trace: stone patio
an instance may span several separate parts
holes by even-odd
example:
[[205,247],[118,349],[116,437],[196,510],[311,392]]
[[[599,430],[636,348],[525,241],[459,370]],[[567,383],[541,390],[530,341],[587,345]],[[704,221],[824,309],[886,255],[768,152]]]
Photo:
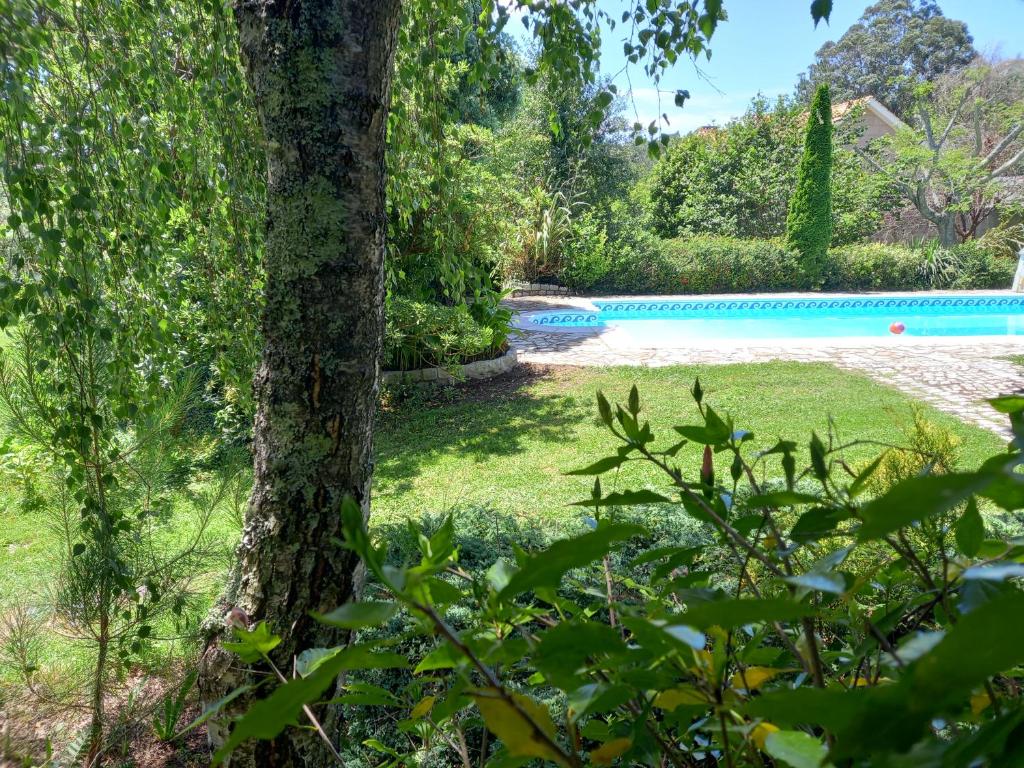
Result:
[[[989,407],[985,398],[1024,390],[1024,370],[1006,358],[1012,355],[1024,355],[1024,338],[966,340],[945,338],[896,338],[854,343],[844,340],[787,341],[786,346],[758,344],[724,347],[694,347],[650,348],[624,342],[613,333],[598,329],[566,331],[539,331],[522,322],[522,335],[512,340],[520,361],[543,364],[594,366],[622,365],[661,366],[677,364],[722,364],[782,360],[831,363],[842,369],[860,373],[910,394],[942,410],[1002,435],[1008,434],[1006,420]],[[519,312],[588,307],[586,298],[537,298],[509,300],[509,305]]]

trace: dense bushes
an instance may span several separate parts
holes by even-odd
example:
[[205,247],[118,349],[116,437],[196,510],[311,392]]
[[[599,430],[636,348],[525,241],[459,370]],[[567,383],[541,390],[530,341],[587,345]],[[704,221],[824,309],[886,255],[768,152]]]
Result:
[[482,304],[470,306],[462,304],[451,306],[396,297],[389,300],[384,345],[383,368],[394,370],[408,370],[433,366],[446,367],[495,356],[506,347],[509,315],[507,311]]
[[823,290],[834,291],[844,290],[857,291],[916,289],[933,287],[925,278],[923,267],[925,260],[923,252],[900,246],[874,243],[866,243],[831,249],[823,271]]
[[968,241],[951,249],[958,262],[958,269],[950,287],[961,289],[979,288],[1006,289],[1011,286],[1017,263],[1015,258],[999,255],[994,251],[988,249],[977,241]]
[[797,256],[778,240],[741,240],[723,237],[699,237],[701,238],[668,240],[662,246],[664,255],[677,270],[678,278],[677,289],[687,293],[757,292],[798,289],[805,286]]
[[[650,293],[654,294],[772,292],[806,290],[811,284],[801,269],[799,257],[779,240],[752,240],[707,236],[662,241],[627,231],[628,237],[612,242],[609,270],[594,288],[605,293]],[[823,269],[821,288],[826,291],[869,291],[951,289],[1000,289],[1010,287],[1015,266],[1014,261],[994,254],[973,242],[952,249],[916,248],[890,244],[866,243],[829,249]]]
[[604,222],[592,211],[587,211],[572,224],[570,234],[562,248],[562,267],[561,278],[565,285],[571,288],[581,290],[590,288],[600,280],[610,269],[611,263],[608,247],[608,237]]
[[866,243],[831,249],[825,268],[823,289],[837,291],[958,289],[1005,289],[1010,287],[1015,267],[1014,261],[993,254],[974,243],[966,243],[951,249],[931,248],[912,248],[889,244]]

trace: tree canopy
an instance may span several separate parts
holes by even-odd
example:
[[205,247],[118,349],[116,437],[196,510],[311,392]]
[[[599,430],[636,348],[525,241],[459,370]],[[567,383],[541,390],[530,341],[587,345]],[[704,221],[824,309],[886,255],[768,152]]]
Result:
[[805,103],[809,103],[818,85],[825,83],[831,87],[833,100],[838,102],[868,95],[875,96],[898,115],[905,118],[914,104],[914,88],[921,83],[966,66],[977,56],[972,38],[963,22],[947,18],[934,0],[880,0],[865,10],[859,21],[848,29],[836,42],[828,41],[816,53],[815,60],[801,77],[797,87],[797,95]]

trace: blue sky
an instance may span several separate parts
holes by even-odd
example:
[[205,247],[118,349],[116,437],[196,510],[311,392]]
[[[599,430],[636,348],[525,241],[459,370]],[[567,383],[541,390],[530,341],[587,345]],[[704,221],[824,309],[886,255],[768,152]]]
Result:
[[[770,97],[791,93],[800,74],[813,59],[814,52],[827,40],[837,40],[870,3],[866,0],[835,0],[830,24],[820,23],[816,30],[809,14],[810,0],[725,0],[724,6],[730,18],[719,26],[711,43],[712,59],[698,63],[707,80],[702,79],[688,61],[680,61],[662,80],[661,111],[667,113],[670,121],[669,132],[686,132],[702,125],[725,122],[731,117],[742,114],[751,98],[760,92]],[[1011,56],[1024,55],[1024,0],[938,0],[945,16],[965,21],[979,51]],[[641,123],[646,124],[658,115],[658,94],[639,68],[632,68],[633,101]],[[623,67],[622,34],[618,28],[604,37],[601,70],[610,75]],[[672,92],[678,88],[689,90],[691,98],[683,109],[674,108]],[[602,7],[619,16],[625,5],[621,0],[601,0]],[[621,91],[626,85],[624,76],[615,80]],[[630,104],[627,117],[632,121],[634,106]]]

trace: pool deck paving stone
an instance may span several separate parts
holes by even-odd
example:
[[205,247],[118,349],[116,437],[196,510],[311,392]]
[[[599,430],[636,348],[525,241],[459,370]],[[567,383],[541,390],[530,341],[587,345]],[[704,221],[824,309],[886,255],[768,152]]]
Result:
[[[1013,355],[1024,355],[1024,336],[1004,340],[914,339],[859,340],[855,345],[845,340],[795,340],[786,344],[758,343],[718,346],[643,347],[632,340],[624,344],[615,334],[593,328],[574,332],[537,330],[528,323],[520,323],[522,333],[511,340],[521,362],[557,365],[596,366],[631,365],[654,367],[681,364],[720,364],[774,361],[825,362],[844,370],[865,374],[873,379],[917,397],[940,410],[1004,436],[1009,434],[1006,420],[985,402],[988,397],[1024,391],[1024,369],[1007,358]],[[587,299],[575,297],[534,297],[508,300],[507,304],[519,313],[537,310],[578,309],[592,307]]]

